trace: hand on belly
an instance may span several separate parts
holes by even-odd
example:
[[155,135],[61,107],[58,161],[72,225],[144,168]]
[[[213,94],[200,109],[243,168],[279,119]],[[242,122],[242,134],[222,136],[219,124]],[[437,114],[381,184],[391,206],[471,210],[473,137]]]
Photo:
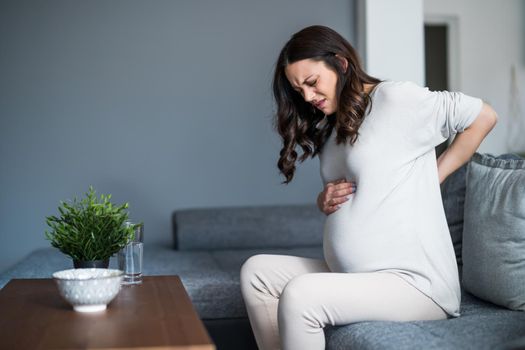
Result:
[[348,181],[343,178],[332,182],[328,182],[321,193],[319,193],[317,200],[317,204],[320,210],[326,215],[330,215],[334,213],[340,209],[342,205],[348,201],[356,191],[356,183],[353,181]]

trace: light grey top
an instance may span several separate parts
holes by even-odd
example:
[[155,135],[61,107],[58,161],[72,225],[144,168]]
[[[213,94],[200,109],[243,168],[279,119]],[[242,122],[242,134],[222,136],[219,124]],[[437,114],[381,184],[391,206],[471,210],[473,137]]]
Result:
[[324,184],[342,177],[356,182],[357,190],[338,210],[326,217],[323,238],[324,255],[328,265],[335,272],[360,272],[387,271],[395,273],[431,298],[451,316],[458,317],[461,298],[458,271],[453,247],[443,207],[438,176],[435,147],[454,134],[465,130],[481,112],[482,100],[459,92],[433,91],[408,81],[383,81],[371,93],[372,104],[359,130],[359,135],[355,144],[335,145],[335,128],[320,153],[321,175]]

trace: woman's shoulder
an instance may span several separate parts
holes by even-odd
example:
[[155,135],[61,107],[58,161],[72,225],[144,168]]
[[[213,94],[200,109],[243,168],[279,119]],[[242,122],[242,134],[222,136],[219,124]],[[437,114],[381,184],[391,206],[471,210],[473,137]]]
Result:
[[407,80],[401,81],[385,80],[378,84],[377,89],[377,93],[381,98],[390,100],[394,100],[398,102],[409,101],[414,101],[424,97],[429,91],[427,87],[423,87],[419,85],[412,81]]
[[377,86],[384,90],[391,92],[401,92],[405,93],[413,91],[419,91],[422,89],[429,89],[419,85],[412,81],[407,80],[401,81],[388,80],[384,80]]

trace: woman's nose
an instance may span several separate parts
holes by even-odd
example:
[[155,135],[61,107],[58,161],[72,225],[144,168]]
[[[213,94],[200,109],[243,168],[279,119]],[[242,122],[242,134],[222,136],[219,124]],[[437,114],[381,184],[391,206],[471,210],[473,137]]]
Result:
[[313,90],[307,89],[306,89],[304,93],[304,98],[306,102],[312,102],[315,96],[315,92]]

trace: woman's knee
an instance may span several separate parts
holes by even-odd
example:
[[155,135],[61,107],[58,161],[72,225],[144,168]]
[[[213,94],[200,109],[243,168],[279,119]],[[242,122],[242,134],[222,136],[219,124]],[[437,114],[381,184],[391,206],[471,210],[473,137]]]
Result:
[[316,278],[316,274],[305,274],[294,278],[286,285],[281,295],[278,306],[278,320],[283,326],[289,322],[294,323],[301,322],[311,329],[322,329],[327,322],[322,314],[316,311],[323,306],[318,303],[322,301],[316,293],[315,285],[320,282]]
[[285,313],[294,312],[292,313],[302,312],[314,302],[315,296],[315,284],[319,282],[315,278],[315,274],[303,274],[295,277],[288,282],[284,288],[279,303],[279,308]]
[[242,264],[240,272],[240,276],[241,280],[246,279],[252,275],[256,271],[260,269],[265,265],[265,261],[267,260],[267,254],[257,254],[250,257]]
[[262,292],[268,292],[269,288],[267,279],[265,276],[265,272],[268,268],[268,262],[271,256],[272,255],[266,254],[258,254],[250,257],[242,264],[240,272],[240,282],[242,291],[252,288],[252,287]]

